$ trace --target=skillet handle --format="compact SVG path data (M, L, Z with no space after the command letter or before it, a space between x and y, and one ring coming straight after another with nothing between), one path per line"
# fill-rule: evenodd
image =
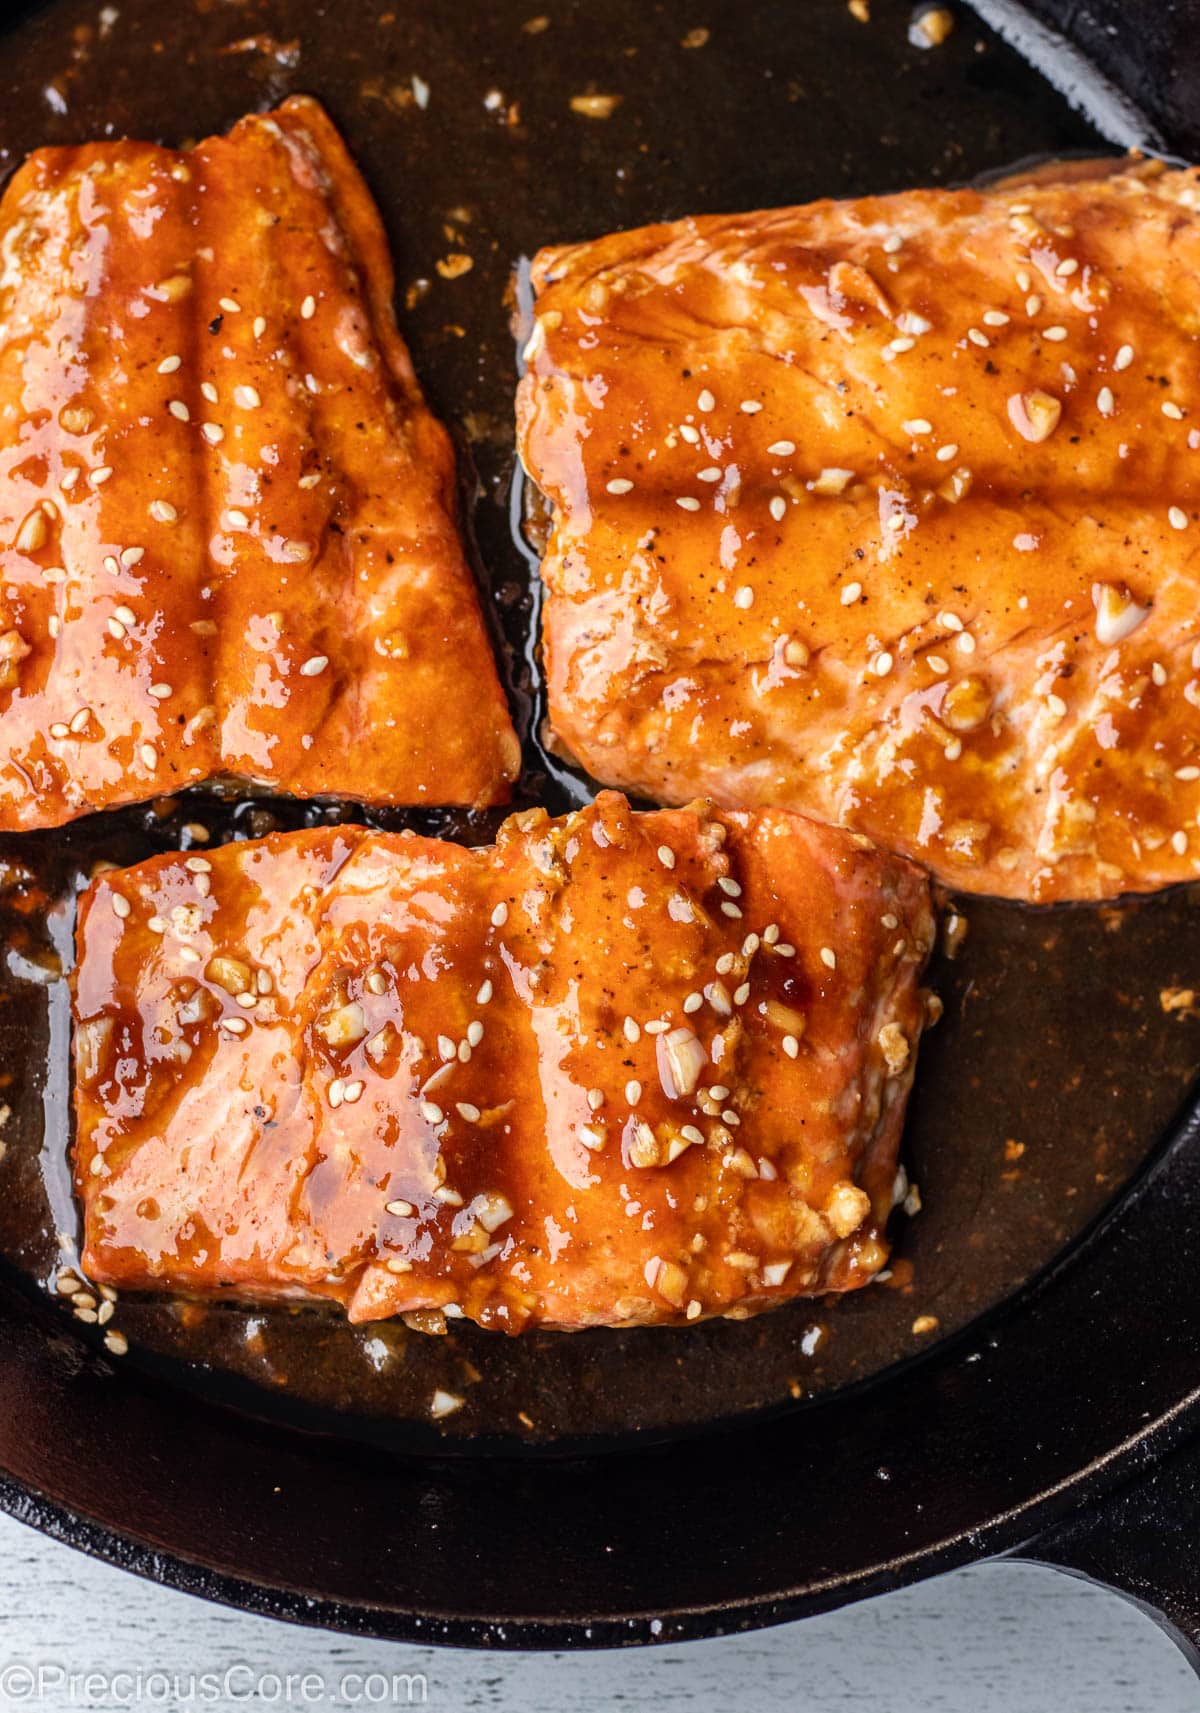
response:
M1126 1597L1156 1620L1181 1650L1196 1674L1200 1674L1200 1439L1188 1440L1114 1492L1100 1497L1007 1555L1040 1563L1103 1585Z

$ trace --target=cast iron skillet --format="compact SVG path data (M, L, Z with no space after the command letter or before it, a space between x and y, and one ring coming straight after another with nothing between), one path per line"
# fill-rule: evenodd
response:
M948 1013L924 1051L907 1148L927 1209L900 1231L890 1286L733 1326L506 1341L468 1329L438 1341L320 1316L120 1304L133 1352L117 1363L44 1292L73 1229L63 1170L67 1141L64 982L73 894L91 862L177 845L193 819L225 838L358 810L192 800L96 818L56 835L4 841L0 1062L10 1117L0 1175L0 1503L40 1527L145 1574L256 1610L361 1632L486 1645L597 1645L718 1633L815 1611L993 1551L1022 1550L1126 1584L1190 1634L1200 1628L1184 1519L1200 1384L1199 1316L1187 1261L1200 1183L1200 1115L1188 1102L1200 1053L1200 1008L1187 1002L1199 897L1187 891L1121 909L1038 912L970 903L965 949L934 971ZM123 132L181 142L301 88L325 100L373 183L397 254L404 327L437 409L458 428L480 488L465 496L527 746L522 798L560 807L588 789L542 750L531 569L510 531L512 350L504 292L514 264L538 244L658 217L967 178L1028 156L1100 151L1118 141L1200 152L1200 109L1163 79L1186 60L1190 6L1113 4L1130 102L1095 98L1096 127L962 7L951 40L927 53L907 44L908 6L877 0L864 24L839 0L772 4L433 0L267 0L186 6L61 0L10 14L0 144L9 167L34 144ZM436 1383L464 1393L463 1410L435 1430L426 1405ZM425 816L449 837L483 838L486 819ZM620 94L605 120L573 113L571 95ZM1087 72L1044 39L1036 47L1060 82ZM453 250L472 255L471 274L446 283L433 263ZM1086 1504L1153 1464L1151 1479L1098 1511ZM1006 30L1029 20L996 0L979 2Z

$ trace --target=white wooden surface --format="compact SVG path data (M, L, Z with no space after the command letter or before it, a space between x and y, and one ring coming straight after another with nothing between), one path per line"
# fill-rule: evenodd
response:
M1168 1639L1147 1618L1114 1595L1034 1566L980 1566L827 1617L750 1636L655 1649L574 1656L478 1653L356 1641L249 1617L147 1584L89 1560L0 1516L0 1710L151 1707L171 1710L263 1708L345 1709L421 1705L421 1673L427 1707L474 1713L595 1713L609 1708L638 1713L849 1713L866 1708L918 1713L1200 1713L1200 1685ZM145 1679L140 1697L115 1677L140 1671ZM413 1674L392 1692L391 1675Z

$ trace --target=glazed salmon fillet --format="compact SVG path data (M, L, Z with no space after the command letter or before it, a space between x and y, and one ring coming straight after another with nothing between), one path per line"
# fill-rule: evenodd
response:
M339 795L373 803L474 804L505 800L519 754L457 525L454 465L448 437L427 411L392 316L392 272L382 227L366 188L327 117L312 100L294 99L184 153L128 141L37 151L14 176L0 209L0 829L33 828L215 779L300 796Z
M540 253L533 270L536 312L518 404L523 464L549 502L544 636L551 718L559 743L600 780L671 803L703 794L728 805L783 804L862 831L959 889L1033 901L1100 898L1200 877L1200 175L1143 165L1092 179L906 194L661 225Z
M902 1121L927 1001L918 980L934 932L926 879L911 864L879 854L864 838L778 810L721 813L702 806L636 815L618 794L554 822L539 810L510 818L490 849L338 826L155 859L98 877L82 900L75 979L76 1181L85 1212L84 1272L121 1288L334 1300L357 1322L403 1314L428 1331L457 1316L512 1333L536 1324L567 1330L743 1316L797 1296L864 1286L885 1262Z

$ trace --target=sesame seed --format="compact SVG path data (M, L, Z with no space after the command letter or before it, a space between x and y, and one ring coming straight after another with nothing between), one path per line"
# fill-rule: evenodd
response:
M782 521L787 512L787 501L782 495L776 495L769 501L769 511L772 518L776 521Z
M926 657L926 663L932 672L939 676L947 674L949 670L949 666L943 657L935 654L931 654Z
M186 422L190 420L190 412L186 403L178 399L168 400L168 410L178 420Z
M728 896L736 898L741 896L742 888L735 880L727 876L719 876L718 881L719 889Z
M494 908L491 914L491 922L494 927L501 927L505 925L508 915L508 904L502 900Z
M105 571L111 575L115 575L119 574L120 567L117 558L112 555L107 555L103 560L103 567Z
M266 319L261 315L254 318L252 325L253 338L258 339L265 332L267 324Z
M1172 420L1182 420L1184 415L1184 411L1173 401L1167 400L1162 403L1161 408L1162 414Z
M746 610L752 606L754 599L754 592L752 587L748 585L742 585L736 591L733 598L734 605L739 609Z
M100 466L91 471L88 479L93 486L100 486L110 478L113 472L112 466Z
M836 968L837 960L835 952L830 947L821 947L819 956L822 962L827 968L832 969Z
M722 900L720 907L723 914L732 919L741 919L742 915L741 909L735 904L728 900Z
M974 652L976 647L976 640L970 633L965 631L957 637L957 647L960 652L968 655Z
M169 684L163 683L155 683L150 686L147 693L153 698L157 700L166 700L172 695L172 688Z
M710 412L714 409L716 401L714 396L711 391L706 388L699 395L697 402L697 406L700 411L705 413Z
M167 523L176 521L178 515L176 509L170 502L160 499L155 499L149 505L149 515L156 521Z
M1065 341L1068 336L1067 329L1061 325L1055 325L1044 329L1044 337L1048 340L1054 342L1060 342Z
M607 492L616 495L622 495L631 491L634 485L631 480L624 478L614 478L607 483Z
M158 761L158 754L153 745L146 743L140 746L139 752L142 763L148 769L156 769Z
M1060 277L1069 277L1077 271L1079 266L1077 259L1073 258L1067 258L1058 264L1055 270L1056 275Z
M68 725L64 722L53 722L49 728L50 735L56 739L64 739L70 735L70 730Z
M843 587L840 596L840 601L843 606L848 606L858 601L863 592L861 582L853 581Z
M1037 294L1031 294L1026 298L1024 306L1027 316L1032 319L1040 312L1041 306L1041 297Z
M316 306L315 298L310 294L305 297L302 303L300 312L303 319L311 319L315 312Z
M698 479L706 483L711 484L720 480L722 472L719 467L713 466L709 466L697 473Z
M1115 402L1112 390L1105 385L1100 390L1097 396L1097 407L1100 413L1105 416L1112 416Z
M693 991L685 997L682 1008L685 1014L692 1014L700 1009L703 1004L703 994Z
M986 311L982 318L985 325L996 327L1007 325L1010 318L1005 312L994 310Z
M218 445L224 439L224 430L220 425L210 421L205 421L201 426L201 434L210 445Z
M159 363L157 372L162 375L167 375L178 371L181 366L182 358L178 355L170 355Z
M410 1202L400 1199L394 1199L385 1203L385 1212L397 1217L408 1217L415 1211L413 1206Z
M1173 850L1176 854L1181 856L1185 854L1188 848L1188 838L1186 833L1182 830L1177 830L1172 836L1171 842Z
M727 974L732 968L735 960L733 954L727 952L718 957L715 964L715 969L719 975Z
M758 413L763 407L759 401L753 400L742 400L739 407L743 413L752 415Z
M686 423L680 425L679 431L682 438L690 444L698 444L700 439L699 431L694 427Z
M477 1020L473 1020L468 1027L466 1038L471 1047L477 1047L482 1040L485 1032L483 1024Z
M231 509L226 512L226 523L233 528L244 529L249 527L250 521L246 513L238 509Z
M360 1098L364 1090L364 1083L358 1078L345 1083L343 1090L343 1100L349 1104L356 1103Z
M903 432L911 437L923 436L932 432L932 425L925 418L917 418L904 421L901 425Z
M973 327L968 330L967 338L974 344L981 347L990 347L990 340L980 330Z
M790 1034L784 1036L782 1040L782 1046L783 1050L788 1057L794 1059L798 1056L799 1048L799 1042L795 1036Z
M893 233L888 236L882 244L882 248L885 253L892 254L897 252L902 248L903 240L901 236Z
M1048 708L1055 717L1061 719L1067 713L1067 706L1062 697L1052 692L1046 698Z
M260 395L254 387L247 384L240 384L234 387L233 396L234 402L239 408L246 409L258 408L261 403Z
M477 993L476 998L476 1003L482 1005L488 1004L491 1000L493 996L493 985L490 979L486 979L482 984Z
M636 1106L640 1099L642 1091L641 1084L635 1079L631 1079L626 1084L624 1090L626 1102L631 1106Z
M668 845L660 845L657 850L657 856L662 865L669 870L674 868L676 859L674 853Z
M700 510L700 501L694 497L688 496L682 496L677 498L676 503L680 508L689 511L694 512Z
M298 479L298 487L304 490L308 490L317 486L321 480L321 476L319 472L312 472Z
M795 452L796 448L795 443L789 440L782 440L772 443L768 448L768 452L773 455L780 456L789 456Z
M127 919L131 912L131 906L127 898L117 892L111 895L111 906L114 914L121 919Z
M217 403L219 399L219 395L218 390L212 382L206 380L201 383L200 390L205 399L212 403Z
M220 309L228 313L236 313L240 312L241 306L236 300L228 297L223 297L218 300Z
M603 1091L598 1088L592 1088L587 1093L587 1100L589 1108L594 1112L600 1110L605 1103L605 1096Z
M1177 506L1172 506L1168 512L1168 519L1172 529L1181 530L1187 528L1189 520L1185 511Z
M456 1112L466 1121L472 1123L478 1122L481 1116L481 1109L473 1103L465 1102L456 1103Z
M873 671L880 678L886 677L892 670L894 663L893 655L889 652L883 651L876 656L872 664Z
M419 1104L419 1110L422 1117L430 1124L439 1124L444 1120L444 1114L442 1108L435 1103L427 1100L422 1100Z
M1127 368L1132 362L1134 358L1134 348L1128 344L1124 344L1118 349L1113 362L1113 369L1118 372Z
M118 640L123 639L127 635L125 626L115 616L109 618L107 622L107 627L109 634Z
M746 936L742 946L742 952L744 956L751 957L758 951L761 943L758 934L751 933Z
M959 449L957 443L949 443L939 448L935 455L938 461L948 462L954 458L957 454Z
M743 982L734 991L733 998L735 1005L741 1006L745 1004L750 995L750 986L748 982Z
M329 663L329 658L324 655L316 655L304 661L299 670L302 676L315 677L323 673Z
M634 1044L640 1039L641 1033L640 1026L632 1017L626 1016L623 1021L623 1031L625 1038L629 1043Z
M775 948L777 955L787 958L795 957L797 951L793 945L786 943L778 943Z
M228 1032L235 1035L244 1035L248 1030L249 1026L245 1019L234 1016L220 1019L220 1026Z
M327 1091L328 1104L335 1110L340 1107L343 1099L344 1085L342 1079L336 1078L330 1084Z

